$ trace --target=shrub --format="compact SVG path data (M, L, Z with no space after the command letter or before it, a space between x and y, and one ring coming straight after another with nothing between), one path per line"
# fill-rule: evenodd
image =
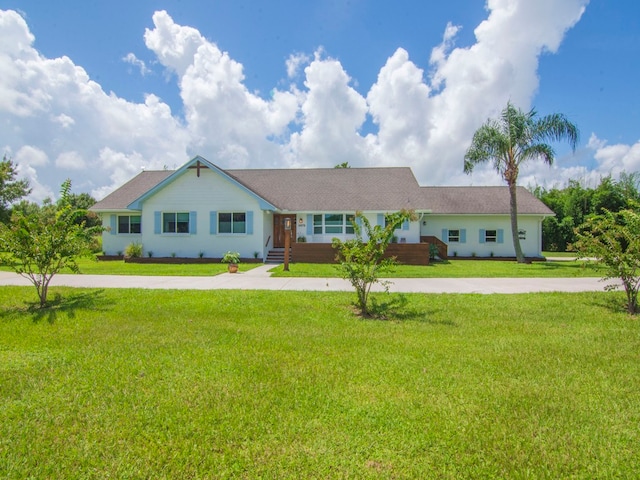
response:
M130 258L138 258L142 256L143 250L143 246L141 243L137 242L133 242L128 245L127 246L125 250L125 256L129 257Z

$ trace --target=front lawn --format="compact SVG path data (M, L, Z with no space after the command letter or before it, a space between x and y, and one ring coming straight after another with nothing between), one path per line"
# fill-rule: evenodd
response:
M596 277L601 276L601 272L598 268L585 266L585 262L579 261L544 262L534 262L530 264L519 264L514 261L490 260L450 260L443 262L433 262L427 266L398 265L390 272L384 275L387 278L470 278L547 277ZM283 271L283 266L274 267L271 271L273 276L280 277L313 277L328 278L341 276L336 264L319 264L291 263L289 272Z
M227 272L227 264L217 262L200 264L196 263L174 264L150 263L127 263L122 260L107 261L101 260L96 260L95 257L85 257L77 259L81 274L110 275L135 275L158 276L209 276L216 275ZM241 263L239 266L239 272L247 271L263 264L259 263ZM11 270L6 266L0 265L0 270ZM71 271L64 271L60 273L71 273Z
M358 319L351 311L352 293L221 291L96 290L51 288L54 306L41 312L28 309L34 297L31 287L1 287L0 296L0 478L634 478L640 470L640 325L623 311L624 297L619 293L496 295L377 295L378 301L396 300L397 310L388 321Z

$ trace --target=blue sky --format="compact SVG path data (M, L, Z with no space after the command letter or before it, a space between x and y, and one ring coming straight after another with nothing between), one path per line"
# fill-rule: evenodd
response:
M347 161L354 166L411 166L421 185L500 184L490 168L480 168L471 177L462 173L462 158L475 129L511 101L525 109L535 107L540 114L563 112L580 127L582 139L575 155L563 145L557 145L558 159L553 168L533 163L521 172L521 184L561 185L571 178L595 183L600 176L640 170L640 6L636 1L574 0L507 0L430 2L397 0L393 2L352 0L245 2L110 1L0 1L0 65L5 73L0 79L0 122L0 145L34 186L33 200L55 195L63 179L71 177L75 190L101 197L143 169L175 168L197 153L224 168L327 167Z

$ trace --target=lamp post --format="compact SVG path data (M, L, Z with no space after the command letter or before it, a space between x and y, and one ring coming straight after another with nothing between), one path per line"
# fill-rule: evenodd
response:
M285 241L284 267L284 271L289 271L289 260L290 240L292 227L291 218L287 217L284 219Z

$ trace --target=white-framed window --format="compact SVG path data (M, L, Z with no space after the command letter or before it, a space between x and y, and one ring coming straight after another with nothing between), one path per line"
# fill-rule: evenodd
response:
M487 229L486 231L485 229L485 243L496 243L498 240L498 235L497 230L491 230Z
M118 234L141 234L141 215L118 215L118 228L117 230Z
M189 233L189 212L162 212L162 233Z
M313 214L313 234L354 234L354 228L353 223L355 220L355 215L351 214L331 213L326 214Z
M246 212L218 212L218 233L223 234L247 234L247 229Z
M448 232L448 243L456 243L460 242L460 230L458 229L449 229Z

